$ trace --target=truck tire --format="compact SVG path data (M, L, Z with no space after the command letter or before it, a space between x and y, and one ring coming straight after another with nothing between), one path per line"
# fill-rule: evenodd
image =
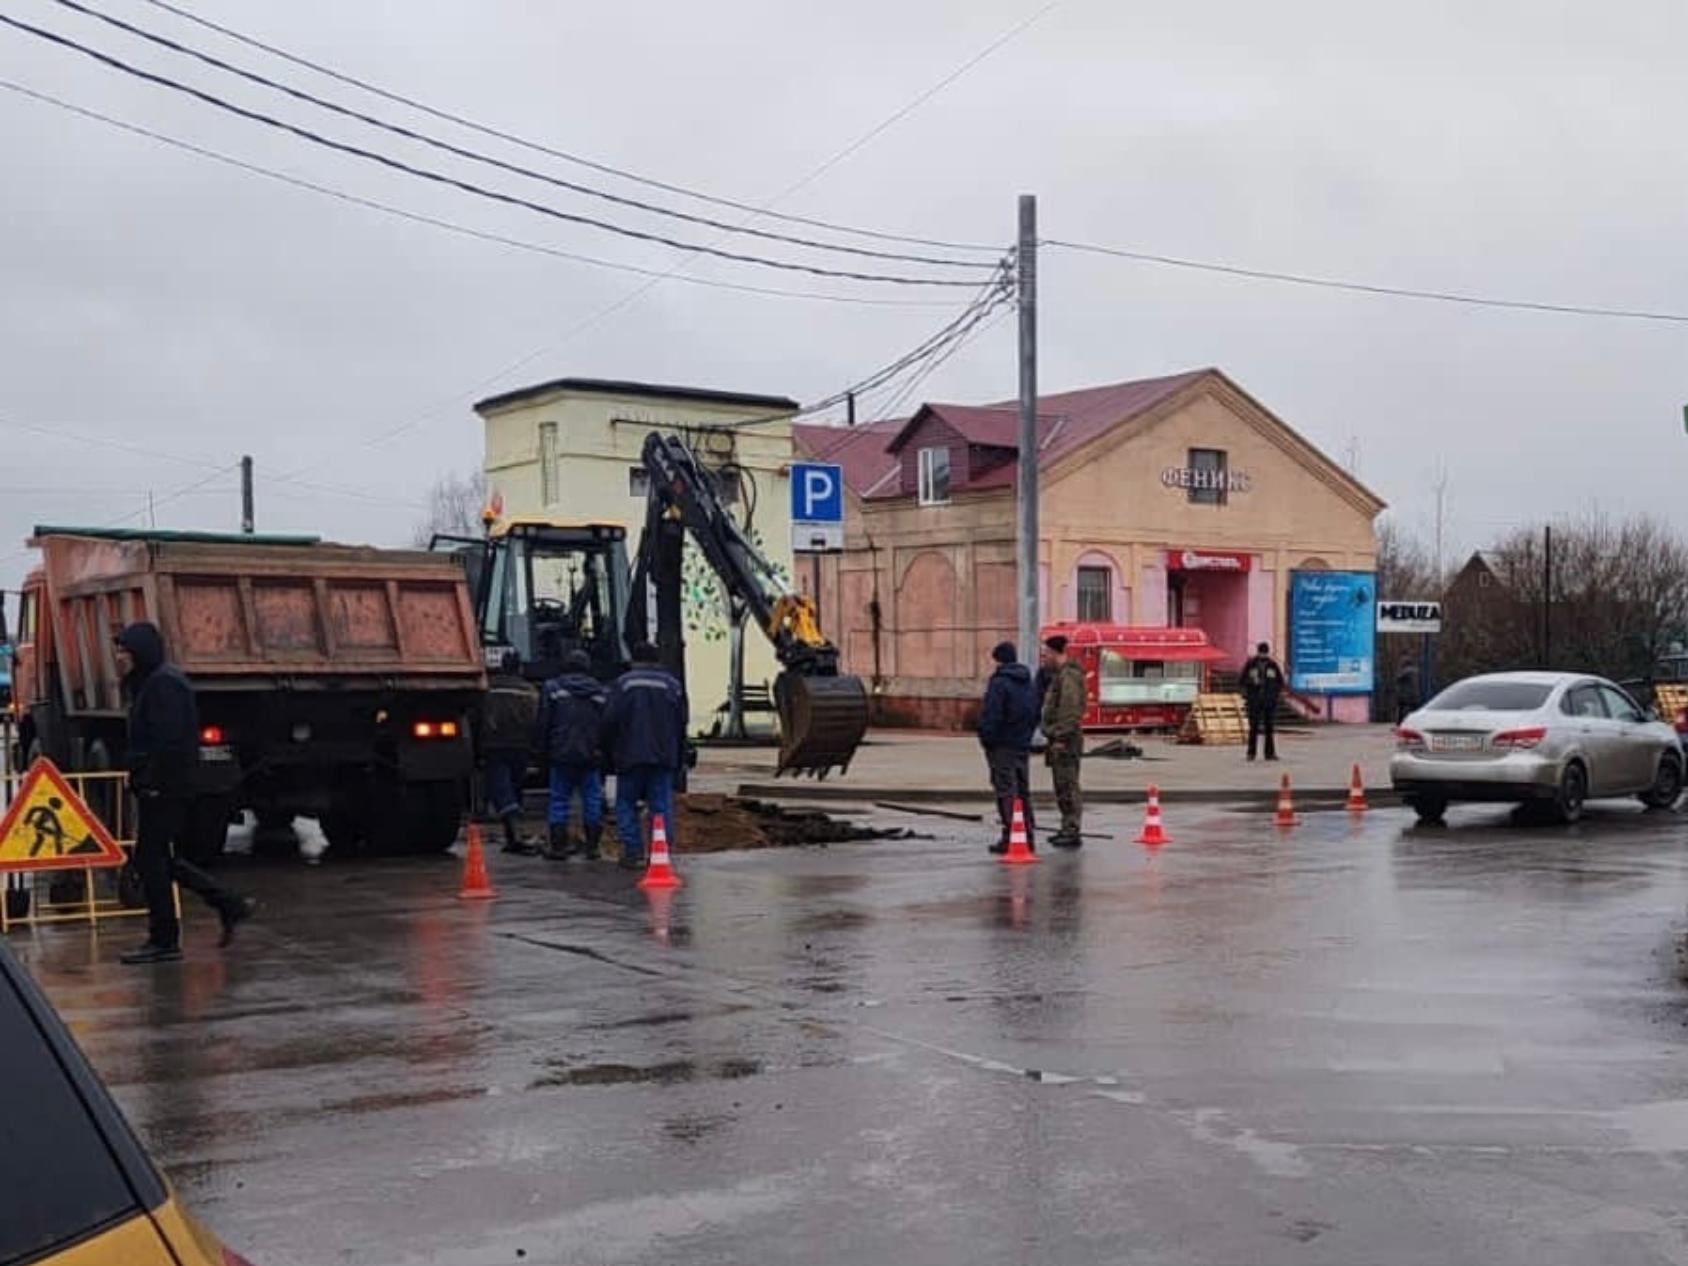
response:
M462 823L465 804L462 786L454 780L411 784L403 790L403 811L399 818L404 824L402 841L397 851L412 854L437 854L450 849L457 839Z
M369 823L364 813L337 801L333 808L318 819L318 823L329 850L334 857L342 859L357 856L365 850L369 837Z
M222 858L230 825L232 802L229 797L201 797L192 802L182 839L178 842L186 860L197 866L214 866Z
M120 783L111 779L89 779L86 784L84 801L115 838L125 833L133 835L134 825L133 817L122 813L121 797L123 793ZM118 768L111 750L105 739L96 739L87 746L81 763L82 773L108 773ZM128 831L119 831L119 821Z
M299 849L299 838L295 830L292 813L269 810L256 812L252 846L253 856L271 860L285 860L297 856Z

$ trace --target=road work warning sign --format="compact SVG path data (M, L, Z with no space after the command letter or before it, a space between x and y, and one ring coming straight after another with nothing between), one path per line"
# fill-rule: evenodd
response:
M49 760L42 758L33 763L0 824L0 872L84 868L122 865L127 859L115 840Z

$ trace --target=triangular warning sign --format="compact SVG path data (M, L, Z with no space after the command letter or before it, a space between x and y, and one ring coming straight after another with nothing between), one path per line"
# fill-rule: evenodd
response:
M119 866L127 860L124 853L100 821L51 762L42 757L32 765L0 823L0 872Z

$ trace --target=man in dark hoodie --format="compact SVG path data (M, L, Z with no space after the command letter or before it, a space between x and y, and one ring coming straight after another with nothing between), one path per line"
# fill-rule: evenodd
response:
M183 673L166 659L162 638L156 626L145 622L128 625L116 638L115 659L130 694L127 754L130 782L139 810L133 862L141 878L149 913L149 936L144 946L121 957L130 965L175 961L181 958L179 927L171 881L198 894L219 915L222 931L219 945L228 946L239 923L250 917L253 907L247 899L217 884L210 875L174 855L173 848L188 822L193 802L193 779L199 756L199 723L193 687Z
M674 839L673 793L677 775L684 761L688 706L680 681L662 668L657 648L646 642L631 647L631 667L608 690L601 736L602 745L616 772L617 835L621 846L621 867L630 870L643 869L646 863L645 843L639 817L639 803L643 800L652 816L662 814L670 841Z
M587 651L576 649L563 658L564 673L546 683L541 696L539 726L541 744L549 767L548 838L547 857L560 861L570 856L569 824L574 796L578 792L581 801L584 841L579 851L586 860L597 860L600 854L604 806L600 734L606 701L606 687L591 675L591 660Z
M483 710L482 741L485 764L487 802L492 814L502 822L505 836L504 853L530 855L538 850L520 836L522 785L530 762L535 735L539 697L537 689L521 675L520 657L513 649L503 655L499 672L491 677Z
M997 666L988 684L977 726L978 736L983 747L1001 822L1001 834L989 851L998 855L1007 851L1014 804L1017 799L1022 806L1029 844L1032 839L1033 819L1029 779L1029 751L1039 717L1037 688L1028 667L1018 662L1016 647L1005 640L992 649L992 657Z

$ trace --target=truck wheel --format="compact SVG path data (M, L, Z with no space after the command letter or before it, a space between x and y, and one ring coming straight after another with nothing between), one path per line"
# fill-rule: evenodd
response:
M362 852L368 837L367 823L361 815L341 810L328 812L319 818L319 826L330 850L338 857L351 857Z
M105 778L86 779L84 799L93 812L114 836L121 834L118 828L121 790L117 780ZM97 738L87 747L82 763L82 771L90 774L109 773L117 767L106 740ZM133 821L126 822L133 831Z
M228 797L202 797L192 802L180 844L187 861L200 866L213 866L221 859L226 843L230 822L232 803Z
M290 813L273 811L260 811L255 814L255 824L252 846L254 856L274 860L284 860L296 856L299 848L299 840L293 824L293 817Z
M447 781L412 784L404 790L402 803L405 809L400 819L404 822L404 834L398 851L414 854L432 854L446 851L457 841L464 813L464 799L460 783Z

